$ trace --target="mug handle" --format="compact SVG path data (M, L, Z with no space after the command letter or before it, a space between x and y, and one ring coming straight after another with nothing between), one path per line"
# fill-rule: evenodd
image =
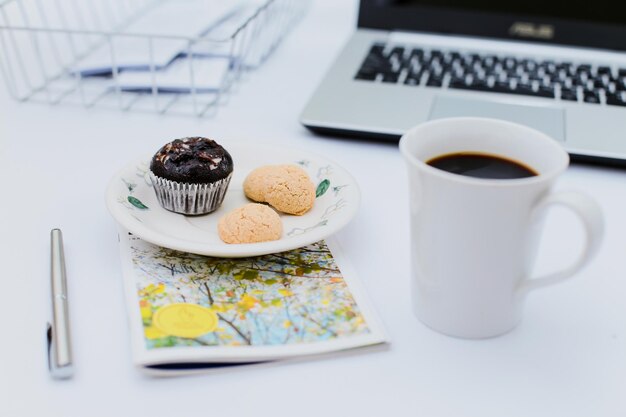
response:
M548 195L537 204L533 212L538 214L553 205L560 205L568 208L574 212L580 219L583 225L586 236L585 246L580 257L570 266L560 271L552 273L536 278L527 279L522 282L519 288L521 292L526 293L532 290L561 282L575 274L580 270L592 259L599 249L604 232L604 220L600 206L588 196L575 192L561 192Z

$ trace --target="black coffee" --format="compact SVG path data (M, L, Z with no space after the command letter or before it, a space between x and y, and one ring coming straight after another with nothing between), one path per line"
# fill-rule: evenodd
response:
M487 179L516 179L537 176L537 172L519 162L499 156L487 154L463 152L439 156L427 161L427 164L436 168L452 173L471 177Z

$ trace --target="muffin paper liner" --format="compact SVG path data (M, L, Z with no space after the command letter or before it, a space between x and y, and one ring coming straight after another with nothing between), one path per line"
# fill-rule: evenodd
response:
M150 172L150 177L159 202L163 208L177 213L189 215L198 215L211 213L217 209L222 203L232 176L232 173L225 178L214 183L202 184L190 184L171 181L157 176Z

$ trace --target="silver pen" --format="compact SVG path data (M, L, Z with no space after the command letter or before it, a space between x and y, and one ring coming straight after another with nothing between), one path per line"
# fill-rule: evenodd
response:
M60 229L53 229L51 232L51 289L53 314L52 319L52 323L48 323L48 329L47 333L48 343L49 367L52 378L63 379L72 377L73 373L73 364L69 318L67 288L66 274L62 234Z

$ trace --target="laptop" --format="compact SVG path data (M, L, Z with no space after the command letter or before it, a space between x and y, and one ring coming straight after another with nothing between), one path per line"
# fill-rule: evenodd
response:
M626 164L626 5L606 0L586 1L527 0L522 2L499 2L487 0L361 0L357 29L326 75L301 115L301 123L312 130L324 134L395 140L411 127L427 120L459 116L493 117L524 124L546 133L561 143L574 159L606 163Z

